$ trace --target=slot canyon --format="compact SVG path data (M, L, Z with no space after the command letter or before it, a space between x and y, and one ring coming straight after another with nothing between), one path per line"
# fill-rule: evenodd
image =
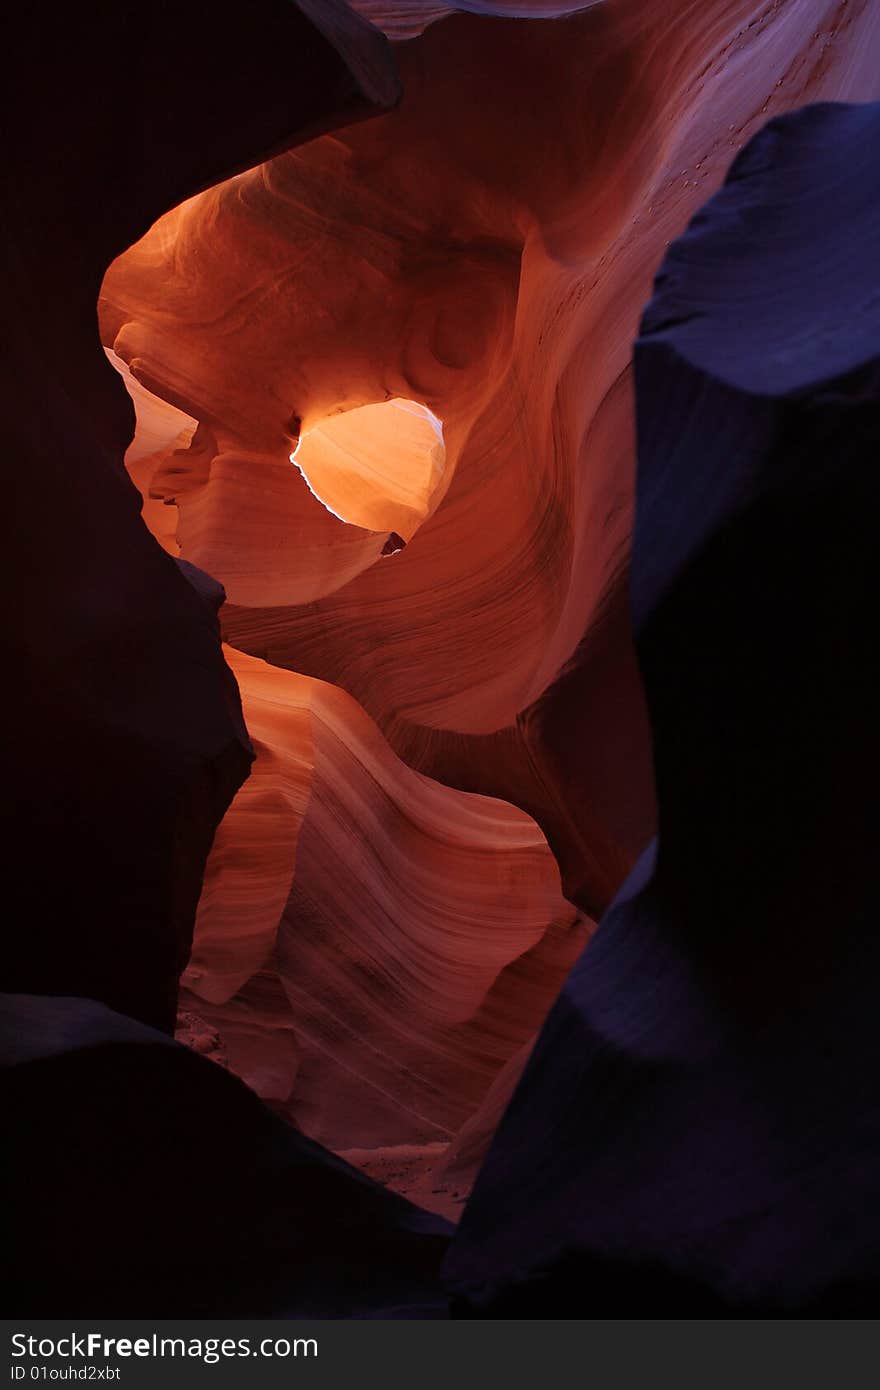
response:
M880 1050L875 1031L878 705L876 537L880 427L880 5L870 0L262 0L218 10L203 0L163 0L136 12L98 0L83 9L29 9L7 91L7 327L3 342L8 596L4 705L6 951L0 1026L12 1215L10 1312L37 1317L517 1318L861 1316L880 1293Z

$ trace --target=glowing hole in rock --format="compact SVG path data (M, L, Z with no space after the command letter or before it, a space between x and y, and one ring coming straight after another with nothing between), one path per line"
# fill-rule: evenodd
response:
M438 504L448 483L442 423L426 406L408 400L397 398L385 402L363 406L325 418L317 425L305 431L290 458L300 470L311 491L324 506L343 521L374 532L390 534L383 554L391 554L403 547Z

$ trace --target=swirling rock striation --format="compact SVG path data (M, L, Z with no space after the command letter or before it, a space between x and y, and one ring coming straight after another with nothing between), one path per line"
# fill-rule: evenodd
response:
M537 825L514 806L444 787L406 768L350 695L227 649L256 753L254 769L221 825L207 867L190 963L183 977L185 1006L218 1029L233 1069L311 1135L339 1150L449 1142L479 1107L500 1068L532 1040L591 925L561 895L557 866Z
M449 1256L448 1275L463 1312L479 1316L704 1313L851 1314L875 1308L880 1285L880 1071L873 999L877 974L878 723L875 532L880 426L880 107L825 104L771 122L734 163L725 186L669 250L635 348L639 465L632 590L638 649L652 719L660 830L565 985L502 1122Z

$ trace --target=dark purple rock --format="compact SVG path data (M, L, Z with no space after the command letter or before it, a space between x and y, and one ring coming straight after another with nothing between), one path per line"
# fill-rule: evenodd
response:
M448 1225L374 1183L289 1127L232 1074L163 1035L88 1000L0 995L0 1075L2 1086L4 1176L10 1197L3 1256L12 1279L4 1298L5 1316L90 1318L289 1317L441 1317L447 1311L437 1275L448 1238Z
M639 463L632 592L636 638L652 724L660 830L567 981L497 1135L448 1258L447 1276L463 1316L843 1315L875 1310L880 1286L880 1043L876 1026L878 790L880 783L877 522L880 494L880 107L823 105L771 123L735 162L725 186L666 255L636 348Z

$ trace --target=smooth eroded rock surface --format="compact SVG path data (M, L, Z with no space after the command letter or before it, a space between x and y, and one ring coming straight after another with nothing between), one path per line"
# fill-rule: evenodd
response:
M344 691L227 649L257 756L253 771L221 826L208 862L190 963L183 976L184 1001L219 1030L234 1070L315 1137L339 1150L448 1142L479 1107L496 1074L535 1034L592 925L562 897L557 866L537 825L510 804L449 789L411 770L396 757L373 722Z

